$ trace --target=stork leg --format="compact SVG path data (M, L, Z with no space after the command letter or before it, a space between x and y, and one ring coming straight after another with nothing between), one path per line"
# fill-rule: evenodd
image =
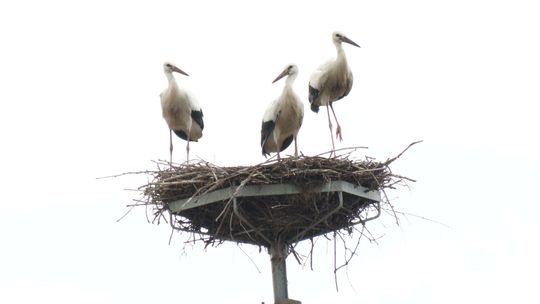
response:
M172 129L170 129L170 149L169 147L170 153L170 164L172 167L172 154L173 150L172 135Z
M280 155L281 145L278 140L279 136L278 133L279 131L280 133L279 128L276 127L273 131L272 134L277 152L277 158L279 162L281 159ZM278 121L279 117L279 113L275 120L275 125L277 126Z
M190 149L189 144L189 139L187 142L186 148L187 162L189 162L189 153Z
M189 161L189 157L190 145L189 136L188 139L186 147L186 159L188 163Z
M190 138L191 128L189 128L187 136L186 154L187 156L187 162L189 162L189 158L190 144Z
M329 110L328 104L326 107L327 108L327 112L329 127L331 136L332 146L332 150L330 154L330 156L331 158L332 154L335 154L335 146L333 137L332 126Z
M297 142L297 138L295 135L294 139L295 147L295 157L298 157L298 149Z
M342 141L341 128L336 115L333 108L332 103L330 103L330 107L332 111L334 117L337 125L336 132L336 139L340 139L338 140Z

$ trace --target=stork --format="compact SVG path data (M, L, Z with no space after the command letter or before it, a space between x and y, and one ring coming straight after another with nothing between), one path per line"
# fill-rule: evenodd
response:
M353 75L347 63L346 57L342 46L342 42L348 43L357 47L361 47L338 31L332 34L332 39L337 51L337 57L319 66L311 76L309 83L309 101L311 105L311 110L318 114L319 106L326 106L331 137L333 152L335 148L332 132L332 124L328 107L332 110L333 115L337 125L336 130L336 138L342 141L341 127L338 121L332 105L335 101L339 100L348 95L351 90L353 82Z
M298 67L293 64L288 64L272 83L274 83L287 75L286 82L281 95L271 103L264 113L261 130L261 140L262 154L266 156L273 152L277 152L278 159L280 159L280 152L286 149L294 139L295 149L295 156L298 157L297 135L302 124L304 111L304 106L297 94L293 90L292 86L298 74Z
M202 136L202 131L204 127L202 110L192 95L178 86L173 75L173 71L188 76L189 75L171 63L166 62L163 66L164 72L168 80L168 88L163 91L160 95L161 99L162 114L169 128L170 148L170 161L172 164L172 154L173 150L172 131L179 137L187 141L186 149L187 161L189 161L189 145L190 141L198 141Z

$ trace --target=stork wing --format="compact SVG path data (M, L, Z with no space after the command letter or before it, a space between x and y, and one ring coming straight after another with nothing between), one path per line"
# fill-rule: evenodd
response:
M296 105L297 103L298 117L298 121L300 128L302 125L304 113L304 102L303 104L301 100L295 93L294 95Z
M205 129L204 128L203 115L202 109L198 110L192 110L191 112L191 116L194 122L198 124L201 130Z
M316 101L320 91L324 88L324 85L326 81L327 76L325 72L320 68L319 68L311 75L309 83L309 99L310 103L314 103Z
M309 87L309 100L310 104L314 104L312 103L318 98L319 94L320 91L312 86L310 82Z
M326 82L328 77L328 72L327 74L329 64L333 61L328 61L317 68L312 74L310 78L309 85L309 103L310 101L312 111L317 112L319 107L321 104L320 97L320 93L325 87Z
M264 144L265 146L266 142L271 135L275 127L275 121L271 120L269 121L264 121L262 122L261 131L261 148L263 148L262 152L265 156L270 153L266 153L264 149Z
M346 81L346 85L345 90L342 95L338 98L335 100L339 100L341 99L349 94L352 88L353 80L353 74L350 72L349 71Z
M266 142L271 135L275 127L275 123L277 119L278 113L278 101L276 98L270 105L266 110L264 114L261 129L261 146L263 149L263 156L269 154L264 151L264 146Z
M203 114L203 113L202 109L197 100L192 93L186 90L185 89L185 93L189 103L189 105L191 109L191 118L198 124L202 131L204 127Z
M303 105L303 103L301 108L300 106L299 121L299 126L302 126L304 113Z
M320 65L312 74L309 81L310 85L311 86L318 90L321 90L327 80L328 74L327 74L330 69L332 64L335 60L328 60L328 61Z

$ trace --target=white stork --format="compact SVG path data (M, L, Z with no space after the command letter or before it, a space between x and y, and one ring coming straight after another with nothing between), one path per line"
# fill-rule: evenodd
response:
M171 63L166 62L163 66L165 74L168 80L168 88L160 94L162 110L162 114L170 130L170 160L172 164L173 143L172 142L172 131L179 137L187 141L186 151L187 153L187 159L189 162L189 141L196 141L202 137L202 131L204 127L202 110L192 95L178 87L178 86L172 73L175 72L188 76L189 75Z
M332 35L332 39L337 51L337 57L319 66L315 72L311 76L309 84L309 101L311 104L311 110L317 113L320 106L326 106L333 150L335 151L334 141L332 133L332 125L328 105L331 109L337 125L336 132L336 138L342 141L341 128L333 108L332 103L348 95L351 90L353 82L353 75L347 63L346 57L342 46L342 42L348 43L357 47L361 47L343 34L335 31Z
M280 152L286 149L294 139L295 147L295 156L298 156L297 135L302 124L304 111L304 106L297 94L293 90L292 85L298 74L298 70L297 66L293 64L288 64L283 71L272 83L274 83L283 77L288 76L282 93L277 99L272 102L264 113L261 130L261 140L262 154L266 156L273 152L277 152L278 159L280 159Z

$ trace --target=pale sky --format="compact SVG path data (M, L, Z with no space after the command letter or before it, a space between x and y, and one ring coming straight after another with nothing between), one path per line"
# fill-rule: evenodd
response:
M217 248L183 245L184 237L175 233L169 246L170 227L147 224L144 209L137 209L116 223L139 193L131 191L148 181L142 176L96 180L101 176L156 168L152 160L168 159L168 130L161 116L159 94L167 85L161 64L169 60L191 75L175 79L196 96L205 114L204 138L192 145L192 155L222 166L256 164L263 161L259 144L261 118L268 104L281 93L284 82L271 83L288 62L297 64L300 70L294 88L306 105L304 123L299 134L299 149L311 156L331 149L325 111L315 114L308 109L307 86L310 74L319 64L336 55L330 33L339 29L362 47L343 46L355 78L351 94L334 105L342 127L344 140L336 147L369 146L357 157L372 156L382 161L397 154L412 141L424 139L392 166L395 172L419 180L415 184L389 192L396 209L428 218L443 224L412 217L402 218L400 227L388 216L367 226L380 237L378 244L364 242L347 270L338 273L339 293L334 286L332 244L319 240L313 271L288 259L289 297L307 303L540 303L537 289L540 260L537 186L540 161L538 106L540 99L540 10L536 1L239 1L87 1L5 1L0 4L0 128L2 144L0 161L2 193L0 204L0 303L273 303L269 256L255 247L227 244ZM185 142L175 138L175 160L185 158Z

